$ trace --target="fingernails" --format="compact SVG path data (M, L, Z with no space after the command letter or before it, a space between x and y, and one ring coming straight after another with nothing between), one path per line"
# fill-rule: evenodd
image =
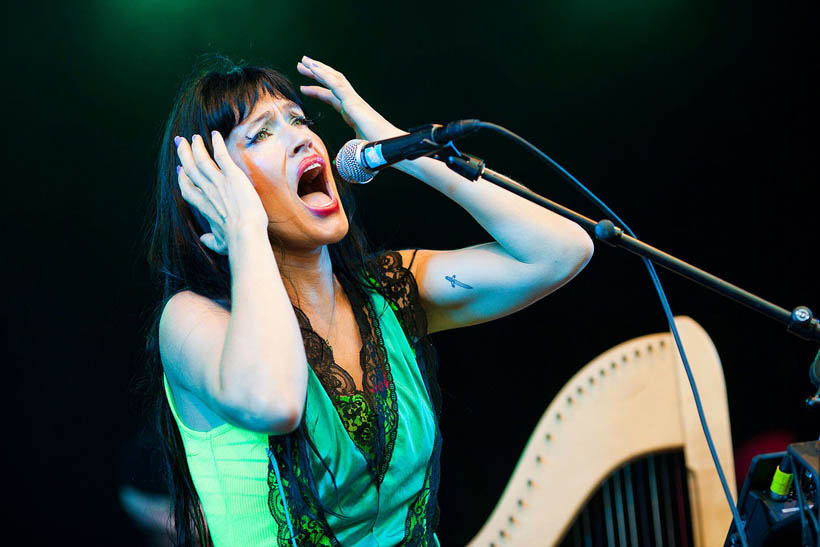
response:
M213 130L211 133L211 136L212 138L218 134L218 131L217 130Z
M176 171L177 175L179 174L181 167L182 166L177 165L176 167Z
M191 139L193 141L198 139L201 138L200 135L196 134L194 134Z
M181 137L177 136L174 137L174 142L176 146L179 146L180 141L182 140Z

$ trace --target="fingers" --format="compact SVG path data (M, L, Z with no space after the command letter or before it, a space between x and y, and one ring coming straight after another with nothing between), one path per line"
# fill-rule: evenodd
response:
M202 243L207 247L215 252L219 254L228 255L228 249L224 242L213 233L206 233L199 238Z
M194 135L191 139L190 145L185 137L176 137L175 141L177 148L177 154L184 169L194 183L204 189L204 185L209 182L212 183L221 176L221 172L210 156L205 146L203 139L198 135Z
M213 146L213 159L206 148L202 138L198 135L193 136L190 144L182 137L175 138L179 158L182 165L177 168L178 182L182 198L205 217L209 226L208 232L200 237L202 244L216 253L228 255L227 233L238 226L243 226L250 223L266 226L268 218L263 205L252 184L245 174L232 159L220 132L213 131L211 135ZM228 222L229 218L238 220L234 223Z
M215 181L221 176L221 172L211 157L205 145L204 141L200 135L193 135L191 142L192 155L196 166L210 181Z
M312 70L311 70L301 61L297 63L297 71L301 74L308 77L316 79L315 78L315 76Z
M183 137L175 138L178 156L182 165L182 170L188 178L201 192L205 199L213 205L213 210L219 212L224 201L222 182L225 178L217 166L210 157L202 139L199 135L193 135L191 144Z
M338 97L337 97L328 89L318 86L300 86L300 90L303 94L320 100L332 106L337 112L341 113L342 108L342 104Z
M297 70L304 75L311 77L321 77L318 72L324 71L325 76L329 75L331 72L339 73L328 66L306 56L303 56L297 65Z
M343 101L350 95L355 95L355 92L343 74L337 71L325 64L303 55L302 61L297 66L297 70L304 75L314 79L331 90L336 97Z
M185 172L193 183L203 190L212 183L198 167L197 167L192 145L183 137L177 137L174 139L177 149L177 155ZM192 142L198 139L192 138Z
M307 56L303 56L301 62L305 66L309 69L315 71L317 70L325 72L327 74L339 76L343 77L342 74L326 64L311 58Z
M184 169L178 169L178 182L183 199L187 202L195 207L207 218L210 220L222 219L222 215L216 209L203 191L193 183L186 173Z
M297 70L303 75L312 79L321 85L299 86L302 93L331 105L343 118L348 125L353 128L359 138L369 134L371 140L387 133L395 134L398 130L390 124L359 96L347 80L344 75L325 64L303 55L302 60L297 65Z
M226 172L232 169L238 169L238 167L230 156L223 138L220 132L216 131L212 131L212 143L214 151L214 159L220 169L224 172Z

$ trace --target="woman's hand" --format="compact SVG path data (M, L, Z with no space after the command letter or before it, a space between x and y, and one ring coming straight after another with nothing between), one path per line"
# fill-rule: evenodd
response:
M228 243L240 231L244 229L267 231L268 220L266 211L254 187L246 175L232 160L220 133L215 130L212 134L214 158L210 156L200 135L194 135L189 143L184 137L176 137L177 154L182 165L178 170L178 181L183 198L207 219L212 232L201 235L200 239L205 246L217 253L224 255L228 255Z
M297 66L299 73L316 81L323 86L299 86L304 95L318 99L330 105L341 114L344 120L355 132L357 138L371 141L389 138L407 133L395 127L377 112L358 95L344 75L325 64L304 56Z

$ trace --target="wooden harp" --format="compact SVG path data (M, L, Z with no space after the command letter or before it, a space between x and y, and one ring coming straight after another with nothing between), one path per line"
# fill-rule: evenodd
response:
M533 432L496 507L469 546L606 545L681 545L681 540L666 543L669 513L659 520L661 507L651 507L651 522L641 523L635 505L638 495L632 483L632 465L661 453L680 450L685 468L679 471L686 490L688 523L677 524L686 532L685 542L700 547L722 546L731 522L731 513L705 440L687 377L671 333L659 333L632 339L606 351L576 373L549 405ZM706 332L690 317L676 317L676 323L696 382L710 431L733 498L736 492L728 408L723 372L716 349ZM605 508L593 520L612 519L596 526L605 536L591 539L581 520L587 505L605 487ZM653 485L651 477L642 483L644 489ZM647 498L655 504L662 504L660 492L657 499ZM653 467L644 465L641 472Z

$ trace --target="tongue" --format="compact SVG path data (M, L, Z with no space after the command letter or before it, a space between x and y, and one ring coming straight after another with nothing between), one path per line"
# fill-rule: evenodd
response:
M307 204L314 207L319 207L327 205L332 201L332 198L326 194L322 192L313 192L301 197L301 200Z

